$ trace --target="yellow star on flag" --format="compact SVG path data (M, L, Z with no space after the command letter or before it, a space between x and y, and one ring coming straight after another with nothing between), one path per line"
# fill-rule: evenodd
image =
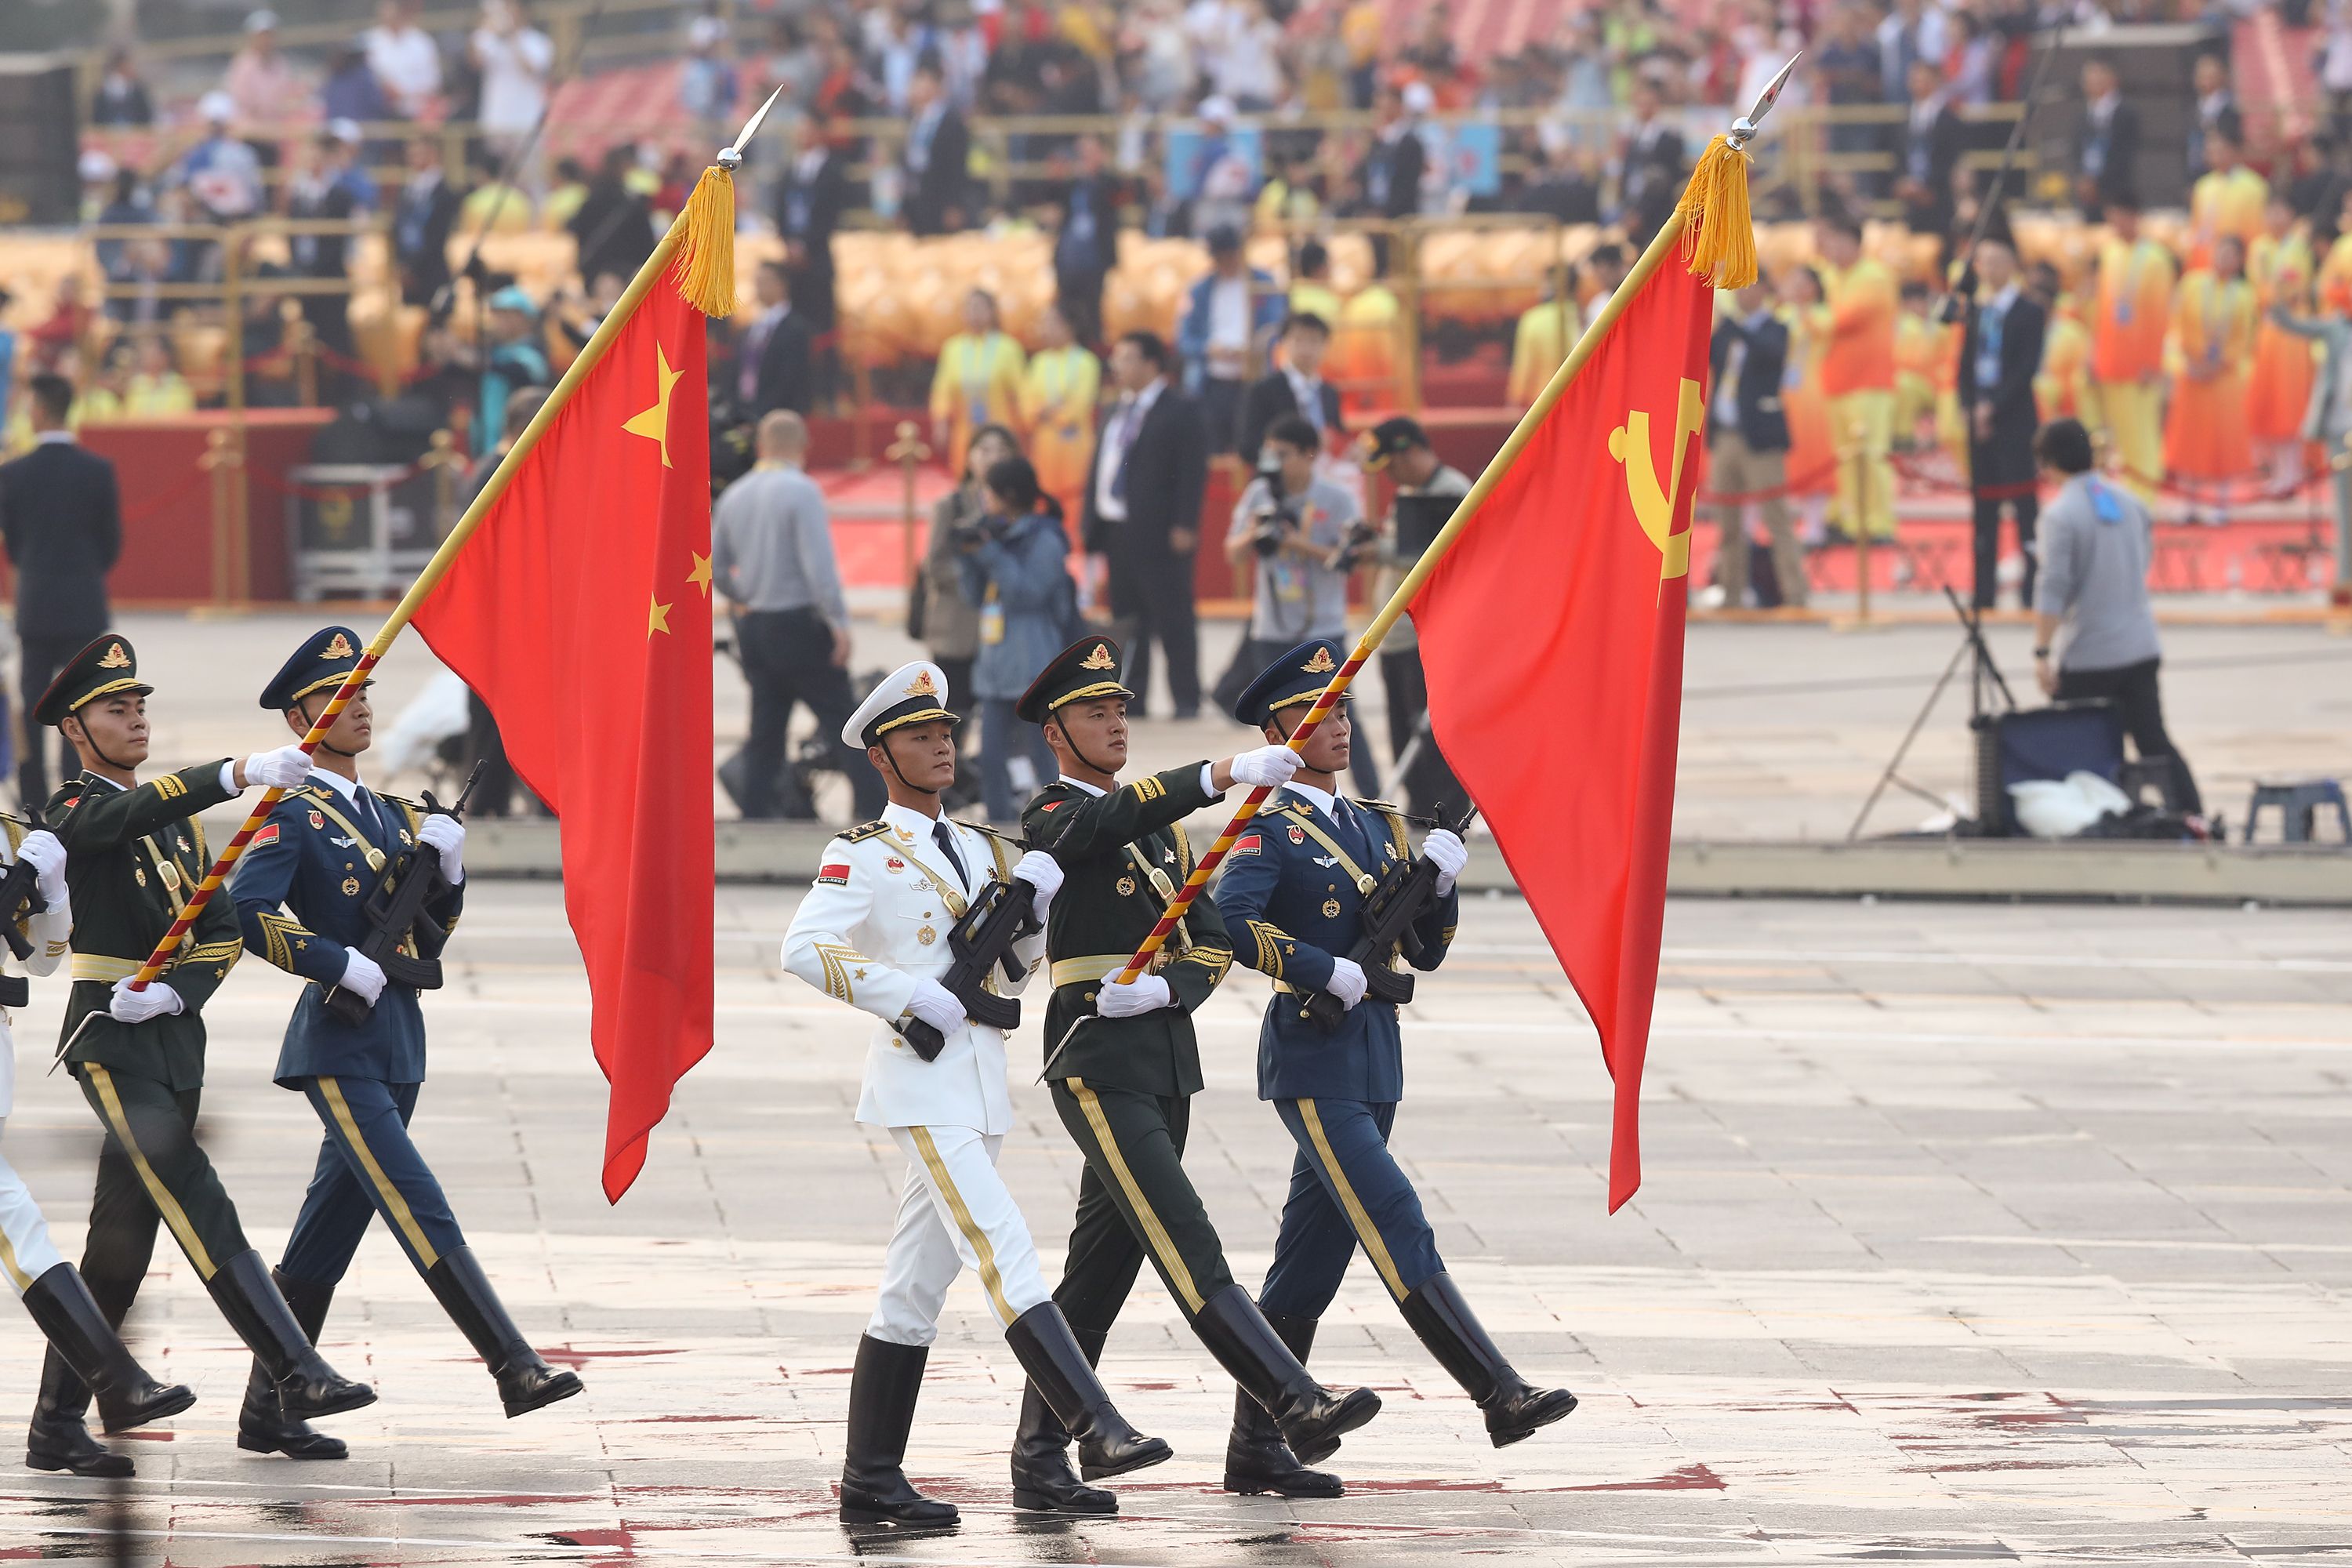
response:
M649 595L648 637L656 631L667 634L671 631L666 617L673 605L661 603Z
M655 440L659 446L665 468L672 465L667 444L667 436L672 389L683 373L671 368L660 345L656 342L657 376L657 395L654 405L627 420L623 427L625 432Z
M711 556L690 552L693 565L688 575L688 581L699 588L705 597L709 596L713 578Z

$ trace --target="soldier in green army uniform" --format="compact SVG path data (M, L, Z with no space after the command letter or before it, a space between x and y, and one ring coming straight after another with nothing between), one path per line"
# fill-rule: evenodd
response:
M1381 1408L1370 1389L1333 1390L1318 1384L1272 1329L1247 1291L1234 1282L1217 1235L1181 1166L1191 1098L1204 1086L1191 1016L1231 966L1232 946L1212 900L1200 899L1150 971L1124 985L1113 979L1160 918L1193 864L1181 822L1237 784L1280 786L1298 765L1296 752L1272 744L1221 762L1192 763L1120 785L1128 748L1127 705L1134 694L1120 682L1118 644L1089 636L1055 656L1018 703L1019 718L1041 724L1062 776L1033 798L1023 817L1027 844L1052 854L1066 874L1048 917L1047 951L1053 988L1045 1020L1045 1072L1057 1112L1087 1159L1064 1276L1054 1295L1090 1359L1097 1359L1147 1255L1204 1344L1307 1462L1327 1457ZM1109 1511L1116 1504L1086 1486L1069 1466L1066 1434L1033 1385L1025 1398L1012 1461L1015 1490L1041 1497L1063 1511Z
M130 983L206 874L209 856L195 813L230 800L253 784L285 788L306 778L310 763L298 746L188 768L140 784L135 773L150 748L145 697L130 642L111 634L96 639L65 666L34 710L38 723L58 727L78 750L87 770L52 797L47 816L66 850L72 910L71 991L62 1026L65 1060L106 1129L81 1270L108 1321L120 1326L147 1270L159 1219L167 1225L223 1314L267 1370L286 1417L299 1421L356 1409L374 1401L373 1389L339 1376L316 1352L242 1231L236 1210L194 1133L203 1081L206 1031L200 1014L243 947L236 910L226 898L208 902L158 980L137 990ZM131 1465L94 1442L83 1423L89 1393L54 1349L46 1363L28 1442L27 1465L89 1475L128 1475Z

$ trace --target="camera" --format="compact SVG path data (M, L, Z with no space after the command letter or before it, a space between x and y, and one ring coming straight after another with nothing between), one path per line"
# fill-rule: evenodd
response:
M971 551L1003 535L1006 527L1005 521L987 514L977 517L961 520L951 525L950 534L951 545L961 551Z
M1269 498L1255 510L1251 546L1261 558L1276 554L1286 537L1301 529L1303 521L1303 498L1291 497L1285 493L1281 460L1273 442L1262 447L1256 468L1256 478L1264 483Z
M1329 569L1342 573L1352 571L1370 551L1379 537L1378 526L1366 520L1360 519L1349 524L1340 543L1328 558Z

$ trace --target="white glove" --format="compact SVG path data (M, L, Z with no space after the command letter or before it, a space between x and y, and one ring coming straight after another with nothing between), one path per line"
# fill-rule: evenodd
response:
M1097 1007L1100 1017L1114 1018L1137 1016L1174 1005L1174 997L1166 981L1160 975L1146 973L1129 984L1108 980L1099 987Z
M156 1017L179 1014L184 1010L183 999L170 984L158 981L151 983L142 991L130 991L131 976L114 984L109 1009L110 1017L127 1024L137 1024Z
M271 751L255 753L246 760L244 771L247 785L259 785L266 788L284 789L301 784L311 770L311 762L299 745L289 745Z
M18 847L18 858L35 867L37 890L44 903L54 909L63 903L68 895L65 873L68 858L66 849L53 833L42 828L28 834Z
M1323 988L1342 1003L1344 1008L1351 1010L1363 999L1367 989L1367 978L1361 966L1354 961L1343 956L1335 956L1332 961L1332 973Z
M1044 921L1051 902L1064 880L1064 872L1051 855L1043 851L1030 850L1024 855L1012 872L1013 879L1029 883L1034 889L1033 915L1039 921Z
M943 1037L950 1035L966 1022L963 1005L951 992L934 979L919 978L906 1010L911 1016L932 1026Z
M1253 786L1278 787L1288 783L1300 765L1299 754L1286 745L1267 745L1233 757L1229 767L1234 782Z
M387 977L379 964L355 947L347 950L346 963L339 984L341 988L352 992L372 1006L379 1000L387 984Z
M462 856L466 835L466 825L458 818L436 813L425 818L417 832L419 842L435 849L439 857L444 876L454 888L465 880Z
M1435 887L1436 895L1443 897L1450 893L1467 861L1467 847L1463 839L1452 830L1441 828L1430 831L1422 845L1422 854L1438 868Z

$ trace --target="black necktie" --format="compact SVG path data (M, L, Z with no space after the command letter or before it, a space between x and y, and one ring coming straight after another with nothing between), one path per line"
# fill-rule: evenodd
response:
M960 881L968 887L969 881L964 864L955 844L954 835L944 819L935 819L931 837L954 868Z

